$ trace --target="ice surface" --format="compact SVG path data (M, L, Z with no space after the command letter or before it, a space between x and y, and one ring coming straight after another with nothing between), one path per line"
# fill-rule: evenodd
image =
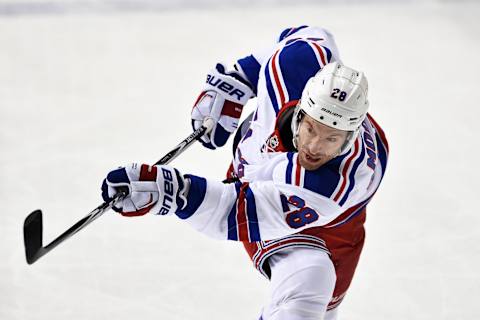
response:
M132 220L108 213L34 264L25 264L21 227L26 214L40 207L44 210L45 241L49 242L101 202L99 194L100 181L108 170L131 161L154 162L190 133L189 110L201 87L205 72L218 60L233 60L271 42L283 27L305 24L325 26L335 34L344 63L365 71L370 83L371 112L384 128L390 140L391 156L385 181L369 208L366 245L353 284L341 308L341 319L436 319L479 319L480 273L480 214L477 203L480 177L478 168L480 43L479 3L425 3L419 4L313 5L207 10L70 14L0 16L0 203L2 207L0 230L0 319L54 320L77 319L255 319L268 292L268 282L255 271L239 243L215 241L195 232L175 217L145 217ZM184 172L222 179L229 162L231 149L213 152L194 146L174 162Z

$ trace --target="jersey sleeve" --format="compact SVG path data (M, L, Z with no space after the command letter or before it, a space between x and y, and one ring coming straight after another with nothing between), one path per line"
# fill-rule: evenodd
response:
M290 100L299 100L302 90L307 80L311 77L326 64L332 60L332 53L330 49L322 45L323 38L307 37L297 37L298 32L311 27L303 26L288 28L282 31L275 44L267 48L258 51L238 60L235 67L244 74L250 83L256 95L261 76L262 68L265 64L265 75L267 78L267 84L269 92L277 108L281 108L282 105ZM281 101L276 101L280 98ZM275 94L279 95L277 98Z
M243 72L243 74L249 82L256 96L257 93L258 83L260 70L261 66L257 59L256 59L253 54L246 57L240 59L236 62L235 67L238 71Z

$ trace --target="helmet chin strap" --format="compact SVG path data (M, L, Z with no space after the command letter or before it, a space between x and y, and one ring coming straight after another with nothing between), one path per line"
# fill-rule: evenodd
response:
M293 145L296 151L298 151L297 141L298 137L298 129L296 133L294 133L292 141L293 143Z
M335 153L331 155L331 159L332 159L340 155L341 153L341 149L339 150Z
M293 114L291 127L293 135L292 141L293 145L298 152L298 144L297 144L299 132L300 124L305 114L299 107L300 101L295 108L294 114Z
M340 149L338 155L342 155L348 153L352 146L354 142L358 136L359 129L358 129L354 131L350 131L347 136L346 140L342 147Z

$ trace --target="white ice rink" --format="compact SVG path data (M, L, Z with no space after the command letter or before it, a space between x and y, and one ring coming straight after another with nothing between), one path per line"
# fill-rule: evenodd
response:
M393 320L480 320L480 206L479 142L480 136L480 3L427 1L412 3L325 4L227 7L208 9L69 12L65 14L41 12L13 14L0 4L0 320L156 319L177 320L189 319L232 320L256 319L268 292L268 282L253 268L241 244L211 240L174 217L149 216L135 219L108 213L30 267L25 262L22 233L23 218L35 208L44 210L44 241L49 242L100 203L100 182L110 169L129 162L154 162L190 133L189 111L201 88L206 71L218 60L228 61L249 54L251 50L268 45L284 27L306 24L324 26L334 33L344 63L365 71L370 83L371 112L386 131L392 152L384 183L369 207L366 245L352 285L340 309L340 320L388 319ZM213 152L195 145L173 163L183 172L221 179L230 162L231 148Z

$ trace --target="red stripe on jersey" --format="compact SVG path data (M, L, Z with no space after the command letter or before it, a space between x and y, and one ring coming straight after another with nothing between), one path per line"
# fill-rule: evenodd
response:
M241 187L240 188L239 196L237 206L237 224L238 240L241 241L247 241L249 240L248 233L248 225L246 211L245 191L248 187L248 183L243 183Z
M295 185L300 186L301 168L301 164L300 166L298 155L297 156L296 160L296 164L295 181Z
M141 167L139 179L139 181L156 181L157 175L157 167L153 166L145 165L147 164L142 164Z
M348 158L343 169L342 174L343 180L340 189L334 198L334 201L337 201L343 192L348 178L347 175L348 170L353 159L357 154L359 150L359 146L358 139L355 142L354 147L354 151L352 155Z
M285 95L282 87L280 81L278 70L277 70L275 61L279 60L277 58L279 51L279 49L274 55L270 62L272 66L272 69L274 76L276 86L280 95L280 98L281 100L279 105L282 106L285 102Z
M325 56L321 47L315 43L312 43L316 48L319 53L321 60L323 65L326 65L327 63L325 57Z

